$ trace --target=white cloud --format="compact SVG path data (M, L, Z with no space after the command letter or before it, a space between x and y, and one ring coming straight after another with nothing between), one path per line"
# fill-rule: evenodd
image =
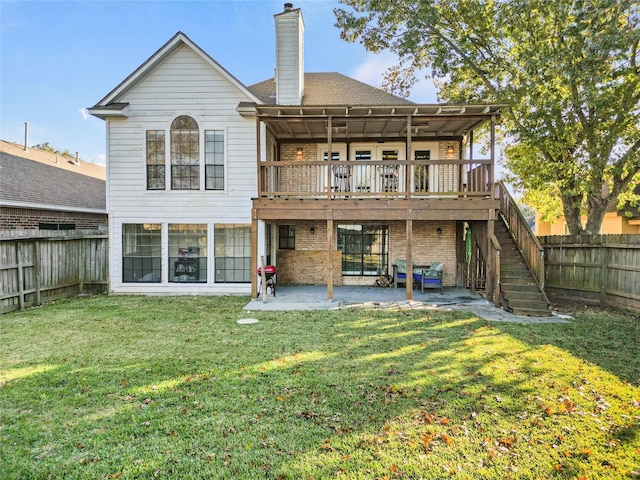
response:
M395 56L388 52L378 54L368 53L363 62L355 67L349 75L358 80L373 86L380 87L382 83L384 73L391 67L395 65L397 60ZM411 90L410 100L419 103L437 103L437 90L431 79L425 78L427 71L421 71L417 74L418 80Z
M82 116L85 121L89 118L89 114L86 108L82 108L78 110L80 112Z
M106 155L104 154L99 154L96 159L95 163L105 166L106 164Z
M365 60L359 65L355 66L350 75L352 77L367 84L378 87L381 85L385 71L394 65L396 61L396 57L388 53L377 54L367 53Z

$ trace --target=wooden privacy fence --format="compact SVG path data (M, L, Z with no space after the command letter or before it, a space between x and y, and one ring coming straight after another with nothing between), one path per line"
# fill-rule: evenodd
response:
M13 230L0 232L0 314L83 293L103 293L107 291L108 240L107 232L79 230L65 231Z
M605 306L619 307L640 312L640 235L551 236L540 238L545 254L545 287L548 294L558 297L564 297Z

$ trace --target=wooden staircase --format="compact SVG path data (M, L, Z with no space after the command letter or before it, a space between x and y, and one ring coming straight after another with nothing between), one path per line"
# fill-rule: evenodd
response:
M501 217L495 224L495 235L500 245L500 286L501 304L505 310L517 315L538 316L551 316L551 306L544 292L529 268L503 218Z

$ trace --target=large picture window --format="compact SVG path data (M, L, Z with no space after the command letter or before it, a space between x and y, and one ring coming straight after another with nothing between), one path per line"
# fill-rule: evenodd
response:
M200 187L200 171L199 128L197 123L193 118L183 115L178 117L172 122L171 129L171 188L177 190L198 190Z
M123 282L150 283L159 283L161 279L161 224L123 224L122 227L122 278Z
M204 283L207 279L207 228L206 224L169 224L169 281L174 282L179 282Z
M388 269L388 225L338 225L337 248L342 251L342 273L346 276L377 276Z
M224 135L222 130L209 130L205 132L205 188L208 190L224 190Z
M247 225L220 224L215 226L214 240L215 260L215 283L251 283L251 227Z
M146 133L146 162L147 184L147 190L165 190L165 165L166 161L165 154L165 132L162 130L148 130Z

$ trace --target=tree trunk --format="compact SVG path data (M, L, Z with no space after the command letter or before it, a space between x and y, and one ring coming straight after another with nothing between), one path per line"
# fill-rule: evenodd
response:
M610 197L605 199L595 196L588 199L590 208L588 213L587 222L584 230L584 234L591 235L595 235L600 233L604 217L608 207L612 200Z
M597 196L589 196L588 201L587 221L585 227L582 226L582 211L580 199L569 196L562 196L563 210L568 229L571 235L595 235L600 233L605 213L611 201L613 201L611 197L604 199Z
M571 196L562 196L562 201L563 211L569 232L572 235L579 235L584 232L581 220L581 200Z

